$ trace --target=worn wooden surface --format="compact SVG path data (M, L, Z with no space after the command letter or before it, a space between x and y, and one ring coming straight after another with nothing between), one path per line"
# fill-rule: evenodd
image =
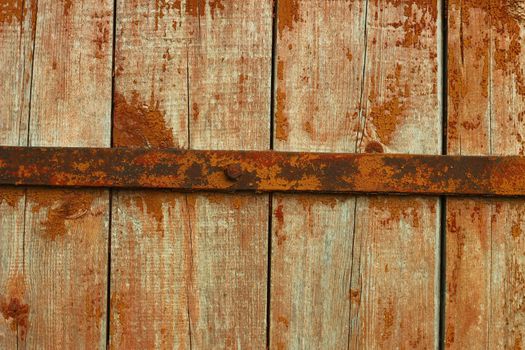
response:
M438 276L438 250L439 210L437 199L406 198L301 196L293 197L280 195L274 197L273 208L270 329L271 348L392 348L403 347L430 348L437 344ZM279 150L318 151L439 153L441 128L438 92L438 4L434 1L380 2L279 1L278 13L275 148Z
M27 348L47 348L60 347L91 348L95 344L101 347L105 344L106 326L106 301L109 210L109 196L106 190L67 191L42 189L38 190L28 190L24 242L24 256L27 297L29 308L29 330L27 336ZM74 1L39 1L36 18L36 29L29 129L29 146L110 146L112 41L111 41L113 10L111 1L106 0L95 2L86 0Z
M187 195L164 192L140 192L120 191L114 194L111 261L111 347L116 348L263 348L265 344L268 196ZM119 2L117 11L116 74L114 129L114 146L190 147L197 149L265 149L269 148L271 43L271 1L238 1Z
M523 254L525 239L523 234L525 227L525 205L523 200L512 200L448 199L447 206L446 324L445 339L446 347L455 349L480 348L498 349L503 348L522 349L524 344L525 326L524 300L525 296L525 260ZM524 137L525 77L523 71L525 53L522 47L524 36L525 7L521 1L455 1L449 1L449 47L448 52L449 76L448 150L450 154L465 154L524 155Z
M107 335L113 348L436 348L438 341L439 279L439 205L436 198L275 195L270 209L267 195L182 194L150 191L114 191L111 212L109 192L101 190L0 189L0 348L104 348ZM272 136L275 149L306 151L440 153L442 132L440 101L440 25L437 0L378 1L281 0L277 2L275 96L271 96L272 2L268 0L117 1L105 0L6 0L0 6L0 145L108 147L112 145L214 149L269 149ZM447 201L445 346L452 348L522 348L524 332L524 200L453 199ZM520 1L449 0L448 154L525 154L523 113L525 82L522 66L525 8ZM112 34L116 19L115 90L112 97ZM274 134L270 135L270 100L275 102ZM113 135L111 135L111 100L114 104ZM110 314L106 316L108 291ZM271 307L267 311L268 287ZM269 214L273 225L268 233Z
M34 27L34 1L9 1L0 7L0 92L0 144L27 146L27 126L29 111L29 99ZM15 349L19 339L24 341L27 330L28 310L24 282L24 217L25 189L4 188L0 190L0 338L0 349Z
M351 303L350 346L363 348L436 348L438 343L439 279L439 249L440 211L438 198L416 198L365 197L357 199L350 295ZM410 1L394 2L370 1L368 5L366 60L364 64L364 95L361 101L360 127L357 135L363 137L358 151L372 152L380 150L376 143L380 143L385 152L436 154L441 153L441 126L439 53L441 32L438 1Z
M107 248L109 212L107 191L95 191L27 190L25 198L23 190L2 190L2 276L2 307L2 348L12 348L15 343L20 347L35 348L73 347L90 348L95 344L101 347L105 344L106 322ZM9 51L2 63L2 99L7 103L2 102L2 142L10 144L52 146L109 146L109 133L111 102L111 60L112 4L109 0L95 3L88 1L25 1L8 1L1 5L0 14L2 49L18 50L18 63L9 60L15 58ZM15 38L19 41L4 42ZM18 334L16 341L11 337Z
M186 257L189 251L190 239L187 223L179 219L188 212L184 195L166 192L114 191L112 205L110 305L110 348L189 348L191 340L189 331L188 282L191 275L190 262ZM181 20L185 18L181 7L171 8L169 4L159 7L160 2L143 1L117 2L116 17L115 79L113 134L113 146L177 147L182 148L188 147L187 118L187 52Z

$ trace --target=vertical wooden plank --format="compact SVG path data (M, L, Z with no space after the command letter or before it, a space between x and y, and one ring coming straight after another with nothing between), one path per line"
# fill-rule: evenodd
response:
M18 145L23 146L27 145L27 128L30 87L33 42L36 11L36 1L11 0L13 1L4 1L0 7L0 68L0 110L0 144L12 146Z
M196 1L191 4L192 39L189 47L188 78L190 138L191 149L268 149L270 145L270 95L272 40L272 1L268 0L231 1ZM266 312L268 244L268 196L189 195L188 200L195 203L194 216L189 218L193 235L191 256L195 299L194 312L190 312L190 320L192 327L193 345L197 348L264 348L266 344Z
M278 348L396 348L400 347L431 348L437 345L439 217L438 200L425 198L284 196L275 196L273 207L271 293L271 346ZM439 25L437 1L320 1L278 1L277 77L275 141L276 149L345 152L385 152L440 153L440 130L438 41Z
M217 348L264 347L265 337L268 196L187 195L171 193L119 191L114 197L112 235L111 308L111 347L116 348L142 347L147 348ZM114 136L115 146L140 146L233 149L267 149L269 145L269 108L271 53L271 1L186 1L158 2L142 1L120 2L117 11L117 37Z
M446 322L445 343L448 348L507 348L522 349L525 332L525 315L523 311L525 260L523 256L525 241L522 233L525 227L525 205L523 200L513 199L448 199L447 204L447 221ZM523 4L518 1L455 1L449 1L449 47L448 52L449 68L448 83L449 91L448 153L465 155L480 154L511 155L524 154L524 136L525 77L523 71L525 53L522 44L525 33Z
M4 1L0 6L0 92L0 144L10 146L27 145L27 127L29 112L29 103L34 26L34 21L36 13L35 1L18 1ZM0 188L0 344L1 349L11 349L16 348L19 340L23 341L27 332L28 320L28 308L24 280L23 244L25 193L24 189L8 188Z
M190 348L188 313L188 283L189 265L186 257L191 238L187 229L187 223L181 219L187 211L185 196L181 194L151 191L115 191L113 195L111 257L110 347L123 349L136 348L150 349L157 348ZM116 12L115 97L113 147L171 147L186 148L188 144L187 119L187 46L184 30L185 18L182 2L144 1L118 1Z
M24 245L23 246L25 297L29 310L26 344L27 348L82 348L103 347L105 343L107 268L108 208L108 191L90 190L67 191L44 189L28 189L25 219ZM111 102L111 41L113 10L111 1L39 1L36 28L29 140L29 146L109 146L109 133Z

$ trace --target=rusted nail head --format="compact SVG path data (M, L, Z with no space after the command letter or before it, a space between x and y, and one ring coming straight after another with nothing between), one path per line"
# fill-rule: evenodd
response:
M237 180L242 174L242 170L240 165L238 164L231 164L226 168L225 173L228 178L232 180Z

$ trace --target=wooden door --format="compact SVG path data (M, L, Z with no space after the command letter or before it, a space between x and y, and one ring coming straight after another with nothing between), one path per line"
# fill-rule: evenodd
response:
M337 349L522 348L525 334L524 211L523 199L440 198L436 197L273 193L269 194L180 193L165 190L67 189L0 187L0 348L231 349ZM523 49L525 4L515 0L244 0L4 0L0 2L0 143L7 146L130 147L371 153L523 155L525 142Z

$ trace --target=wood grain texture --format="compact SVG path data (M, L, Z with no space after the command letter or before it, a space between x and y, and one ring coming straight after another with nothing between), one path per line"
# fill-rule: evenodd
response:
M143 348L191 348L189 313L191 266L190 255L191 237L187 222L183 218L188 215L185 195L167 192L143 191L115 191L113 195L112 220L111 262L110 347L114 349ZM115 83L113 133L114 147L188 147L187 103L187 45L185 31L185 14L181 2L122 1L118 3L116 21Z
M11 282L9 288L19 291L23 302L14 306L25 324L24 337L19 332L18 347L45 348L63 347L90 348L94 345L102 347L105 342L108 216L108 191L68 191L27 189L26 201L22 204L17 200L16 224L9 223L10 215L2 219L14 228L17 236L10 244L21 244L21 270L16 280ZM111 61L112 3L108 1L97 2L87 1L41 1L27 9L35 32L34 55L29 124L29 146L109 146L109 131L111 100ZM27 136L21 137L24 126L23 120L19 126L18 144L27 142ZM22 102L24 94L30 96L26 90L18 96ZM21 69L28 70L27 65L21 64Z
M111 293L111 348L263 348L265 344L268 196L234 196L214 194L186 195L167 192L122 192L115 194L113 205ZM271 40L271 1L218 1L141 1L119 2L117 14L116 79L114 129L115 146L189 147L199 149L265 149L269 147Z
M189 46L188 76L190 147L196 149L268 149L270 145L270 93L272 41L272 0L231 1L195 1L191 39ZM195 201L194 216L185 219L193 222L192 259L194 277L195 312L190 314L192 326L193 345L197 348L264 348L266 344L266 312L268 245L268 195L237 196L219 195L188 195L188 203Z
M4 1L0 7L0 92L0 144L12 146L18 145L23 146L27 145L27 127L29 112L29 103L35 10L35 1L14 0L16 1ZM0 188L0 349L12 349L16 347L19 340L24 341L27 331L28 310L24 282L24 245L23 241L24 221L25 191L21 189L9 188Z
M474 348L485 348L494 349L507 348L522 349L525 333L525 314L522 309L525 295L525 260L523 256L525 219L523 215L525 208L523 200L448 199L447 204L447 220L446 323L445 341L446 347L455 349ZM521 1L454 1L449 1L449 47L448 51L449 69L449 81L448 150L450 154L475 155L489 154L500 155L523 155L525 130L523 120L525 101L525 78L523 71L525 53L522 46L525 30L524 13L525 7Z
M275 195L273 205L271 288L271 348L431 348L437 345L439 217L438 199L378 197L320 197ZM438 92L438 42L439 22L437 1L284 1L280 1L278 11L275 149L280 150L352 152L384 152L439 153L441 128Z

